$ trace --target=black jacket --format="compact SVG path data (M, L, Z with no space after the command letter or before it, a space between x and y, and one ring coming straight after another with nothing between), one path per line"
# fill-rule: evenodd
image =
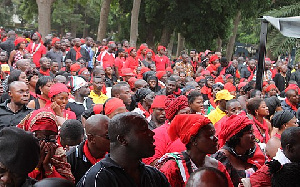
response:
M294 72L291 74L290 80L296 81L298 85L299 88L300 86L300 70L298 70Z
M76 52L72 47L68 53L67 52L66 59L71 59L74 63L76 60ZM82 56L82 58L84 58L86 62L90 61L90 57L89 54L85 48L81 47L80 52Z
M75 183L79 183L77 182L83 177L86 172L92 165L92 164L86 157L83 151L83 147L85 143L85 141L83 141L77 146L68 151L66 155L67 155L67 162L70 163L71 167L71 171L73 175L75 178Z

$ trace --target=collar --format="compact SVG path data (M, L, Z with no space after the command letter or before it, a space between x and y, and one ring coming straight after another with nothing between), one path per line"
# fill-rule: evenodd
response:
M273 156L273 159L278 160L281 164L282 165L287 163L291 163L291 162L284 154L282 149L278 148L278 150L275 156L274 158Z
M227 114L218 107L220 106L217 106L216 109L217 112L221 114L225 114L225 115Z
M124 170L120 165L110 158L110 153L108 154L106 154L104 159L101 160L102 163L106 165L105 166L106 168L113 167L119 168L123 170ZM145 164L140 161L139 163L139 167L145 167Z
M286 97L285 101L287 105L291 107L291 109L297 112L297 110L298 110L296 105L293 105Z
M91 163L93 165L101 160L102 158L97 159L92 156L89 150L88 145L88 141L86 140L83 147L83 151L86 157Z
M12 102L11 101L11 99L9 99L5 100L2 104L1 102L0 107L2 107L9 111L14 112L8 107L8 103ZM26 105L22 105L24 106L18 111L16 113L24 109L27 110L28 109Z
M90 94L93 98L94 96L97 97L97 96L100 97L100 96L104 95L101 91L101 94L100 95L96 94L93 89L92 91L91 89Z

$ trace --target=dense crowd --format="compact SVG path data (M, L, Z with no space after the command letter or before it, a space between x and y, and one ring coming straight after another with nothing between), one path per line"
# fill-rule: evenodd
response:
M299 109L300 63L292 64L289 58L280 58L276 61L264 58L263 90L255 90L257 65L257 58L252 58L235 56L231 59L224 58L221 52L191 50L182 52L178 58L170 57L166 48L160 45L151 50L146 43L142 43L139 48L131 47L126 39L121 42L103 40L95 42L90 36L84 39L72 38L70 32L59 38L54 35L47 35L43 41L39 32L18 34L13 31L6 32L2 29L0 40L0 61L1 65L0 106L0 186L141 186L175 186L296 186L300 184L299 178L300 144Z

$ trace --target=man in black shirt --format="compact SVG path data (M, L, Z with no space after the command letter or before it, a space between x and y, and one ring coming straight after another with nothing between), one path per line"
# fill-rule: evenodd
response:
M155 147L153 144L154 140L153 138L154 134L148 127L148 123L145 118L138 114L134 113L124 113L116 115L112 118L108 126L108 133L110 141L110 154L106 155L106 157L92 167L90 169L76 186L103 186L107 187L120 186L132 186L155 187L159 187L170 186L166 178L163 174L153 167L144 165L140 160L143 158L149 157L153 155L155 151Z
M18 125L23 118L33 110L27 108L26 105L28 103L30 95L29 94L29 89L27 85L23 82L19 81L13 81L9 86L9 91L8 93L11 99L12 100L6 100L4 103L0 104L0 130L5 127Z
M104 115L98 114L92 116L86 120L85 125L86 133L88 138L72 149L67 153L67 159L71 166L71 171L75 178L75 183L79 182L79 181L86 172L92 166L97 162L105 157L105 154L109 152L110 142L108 136L108 124L110 119Z

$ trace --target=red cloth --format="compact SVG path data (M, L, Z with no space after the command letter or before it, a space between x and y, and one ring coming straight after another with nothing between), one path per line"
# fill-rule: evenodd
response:
M128 84L129 84L131 89L135 88L135 82L138 80L134 77L132 77L128 80Z
M85 67L84 67L79 70L78 75L81 75L82 72L86 70L89 70Z
M247 85L247 82L240 82L238 85L238 90L239 90L243 87Z
M214 75L213 76L212 72L217 71L217 66L213 64L210 64L206 69L210 72L213 77Z
M70 70L71 71L76 71L76 72L80 70L81 67L80 66L78 63L75 63L71 65Z
M156 77L160 80L163 76L164 75L166 74L166 71L157 71L156 73Z
M188 100L186 96L182 95L180 96L175 99L170 101L168 100L166 100L166 105L167 107L165 113L166 113L165 115L168 120L171 121L177 113L179 111L184 108L188 107Z
M74 46L73 49L75 50L76 54L76 60L77 60L82 57L81 52L80 54L81 47Z
M136 69L139 65L137 58L132 58L134 57L130 56L126 59L125 64L125 66L123 67L127 68L131 68L133 71L136 70Z
M242 114L238 114L240 115L233 115L228 118L227 117L226 123L223 123L222 127L221 125L221 130L219 134L219 143L221 149L227 141L233 136L235 135L248 125L252 125L253 123L253 121L249 119L246 115Z
M143 79L143 75L145 72L152 71L150 69L146 67L142 67L140 72L137 76L138 79Z
M93 110L95 114L101 114L101 113L103 110L103 104L96 104L93 106Z
M102 63L100 65L104 66L103 67L104 70L105 68L111 66L109 67L113 67L114 66L115 58L114 54L113 53L109 53L106 49L105 51L101 52L97 59L97 60ZM118 64L119 66L121 65L119 64Z
M57 41L60 41L60 39L56 37L55 36L52 40L52 46L54 46Z
M176 115L174 119L172 121L168 130L168 133L172 141L176 140L178 137L183 142L181 143L187 144L189 143L191 136L192 136L198 133L199 129L203 128L202 127L211 123L211 121L207 118L201 115L197 114L179 114L181 115Z
M161 49L165 50L166 48L164 46L160 45L157 47L157 51L160 51Z
M275 84L271 84L269 85L268 85L265 91L268 92L269 92L273 89L276 89L277 88Z
M67 179L69 178L64 177L58 172L57 171L54 166L52 166L53 172L49 175L45 175L38 170L34 170L30 173L27 175L31 178L38 180L38 181L43 179L46 178L60 178Z
M105 105L105 115L108 115L112 113L117 109L122 107L126 107L122 100L118 98L112 98L108 100Z
M173 73L173 69L171 67L167 67L166 70L167 71L171 72L172 75Z
M156 70L159 71L164 71L166 70L166 66L169 66L170 62L169 58L168 57L164 55L160 57L161 56L155 55L154 62L155 60Z
M293 90L291 89L295 90L299 95L299 89L298 85L294 84L289 84L289 86L285 89L285 93L289 90Z
M165 101L167 97L164 95L157 95L153 101L152 105L151 106L152 110L154 108L166 108L166 106Z
M123 57L116 57L115 61L114 65L115 63L115 67L118 67L118 72L120 76L121 74L121 69L124 67L126 59Z
M92 165L93 165L101 160L102 158L97 159L92 156L88 148L88 141L86 140L84 144L83 149L84 154L88 160L89 160Z
M215 135L218 137L220 132L222 128L223 123L227 123L226 122L228 118L228 116L226 115L222 117L219 121L215 123L214 128L215 126L215 131L216 131Z
M47 50L45 46L41 43L40 44L42 45L31 43L27 46L26 50L32 55L33 61L38 69L40 66L40 65L39 61L41 57L47 53Z
M252 71L249 66L247 68L250 73L250 75L248 79L248 83L249 82L253 79L254 73L256 68L255 67Z
M200 77L196 77L195 81L198 82L201 80L205 79L205 77L203 76L198 76Z
M61 83L57 83L51 86L49 91L48 94L49 98L53 98L52 97L63 92L69 93L68 89L66 85Z
M21 37L19 37L15 39L15 45L16 47L19 43L26 42L26 39Z
M202 94L206 94L210 100L213 96L212 95L212 88L207 88L209 87L205 86L201 88L201 92Z
M218 57L217 55L212 55L210 58L209 62L212 63L219 58Z
M138 108L144 112L142 113L146 116L144 117L147 118L151 115L150 114L146 109L145 110L141 103L138 103Z
M271 175L268 170L269 170L269 167L267 165L263 165L262 167L250 176L250 182L252 187L259 187L263 186L266 187L270 187L272 186L271 181Z
M52 131L58 133L58 129L56 121L52 120L54 119L44 117L42 118L41 118L35 121L36 122L32 125L31 129L31 133L32 132L39 130L47 130Z
M285 101L287 104L288 105L292 108L292 111L293 109L296 113L298 109L296 105L293 105L286 97Z
M224 85L224 89L228 90L230 92L236 91L236 87L230 82L228 82Z
M41 74L45 76L50 76L50 69L49 69L45 72L46 71L42 71L42 69L39 70L40 74Z
M186 148L184 144L178 139L172 142L167 132L168 127L169 129L169 124L166 122L165 124L153 130L154 134L155 133L154 137L153 137L155 141L154 144L156 146L155 149L155 154L151 157L145 158L141 160L146 164L150 164L156 160L161 158L165 153L180 152L181 152L187 149Z
M268 125L266 120L264 118L263 123L262 125L258 120L257 121L255 117L253 117L253 120L256 125L253 125L253 133L255 136L257 140L258 140L262 143L267 143L270 138L268 131ZM264 131L265 137L263 137L263 136L258 129L257 126L258 126Z

